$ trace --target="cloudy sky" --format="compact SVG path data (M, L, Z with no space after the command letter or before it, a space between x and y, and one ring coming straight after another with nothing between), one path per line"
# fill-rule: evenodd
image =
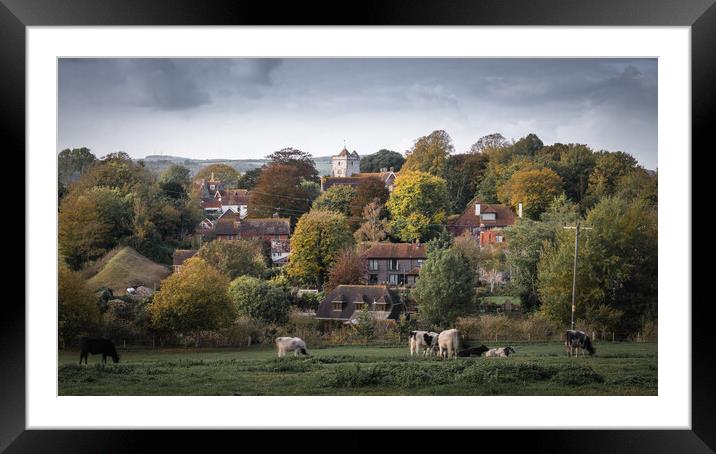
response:
M596 150L625 151L636 157L643 166L653 169L657 167L657 59L288 59L60 59L59 64L59 125L58 152L65 148L88 146L98 157L114 151L124 151L136 159L153 153L195 158L259 158L284 147L295 147L319 157L335 154L345 145L363 156L384 148L402 152L410 148L417 138L443 128L453 139L456 152L462 152L483 135L498 132L513 140L534 132L546 143L586 143Z

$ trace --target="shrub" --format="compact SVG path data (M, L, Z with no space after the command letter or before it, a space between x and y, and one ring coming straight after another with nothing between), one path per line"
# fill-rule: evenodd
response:
M289 302L289 294L284 287L249 276L240 276L229 284L229 295L238 313L244 316L267 323L285 324L288 320Z
M605 378L589 367L585 366L580 366L578 367L572 367L563 369L557 372L557 374L553 377L553 381L565 385L581 385L597 383L603 383Z

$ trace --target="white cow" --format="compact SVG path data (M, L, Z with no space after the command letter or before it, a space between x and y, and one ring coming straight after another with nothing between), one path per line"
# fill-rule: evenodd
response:
M507 357L511 354L515 354L515 350L510 346L506 346L508 347L497 348L491 349L485 353L485 357Z
M411 331L410 334L409 342L411 357L415 354L419 354L422 352L424 356L429 356L435 353L435 351L437 344L438 333L425 331Z
M441 332L438 337L438 344L440 356L444 358L449 358L451 355L457 358L457 354L460 348L460 335L458 329L449 329Z
M285 357L286 352L294 351L294 356L298 356L299 354L308 355L306 344L301 338L295 337L278 337L275 341L278 351L278 357Z

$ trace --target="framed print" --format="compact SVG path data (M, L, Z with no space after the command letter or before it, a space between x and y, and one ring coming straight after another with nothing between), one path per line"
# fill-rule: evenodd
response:
M676 5L636 0L584 6L565 2L410 3L370 2L349 15L314 16L309 8L274 9L245 1L205 7L191 1L136 7L129 1L100 6L90 2L4 2L0 8L5 136L25 152L25 307L11 306L4 316L3 417L0 445L9 451L89 449L93 442L118 451L133 446L131 429L444 429L517 430L514 443L527 447L588 446L594 451L709 452L713 449L713 337L704 305L693 296L692 281L702 273L691 264L692 151L705 145L707 123L713 116L716 10L709 0Z

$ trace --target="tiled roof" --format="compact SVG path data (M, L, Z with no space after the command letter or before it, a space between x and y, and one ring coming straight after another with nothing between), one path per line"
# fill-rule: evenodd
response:
M475 214L475 205L480 202L477 197L468 204L462 215L448 224L448 228L454 235L458 235L465 230L471 230L482 225L486 228L503 227L512 226L515 222L515 213L507 206L499 204L481 204L480 213L495 213L495 220L489 220L481 219L481 216Z
M344 147L335 157L346 157L350 156L351 153Z
M258 219L245 219L240 222L239 232L242 237L273 235L290 235L290 219L286 218L260 218Z
M239 224L235 221L233 217L229 216L228 218L220 218L216 223L213 231L214 235L238 235L239 229Z
M417 243L377 243L362 254L362 257L368 259L390 258L397 259L426 259L426 254L425 245Z
M250 196L249 191L245 189L228 189L223 191L222 198L222 205L248 205Z
M339 285L324 297L320 304L316 313L316 317L322 319L348 320L355 318L356 312L355 302L363 302L368 304L368 308L375 318L384 319L397 319L403 310L403 306L397 294L387 286L381 285ZM376 311L373 302L379 303L384 302L388 304L387 311ZM333 301L343 301L342 310L333 310Z
M209 198L204 198L201 200L201 204L202 208L206 209L209 208L217 208L215 209L221 208L222 205L220 201L215 199L212 197L207 197Z
M198 251L193 249L186 250L188 249L176 249L174 253L173 260L173 265L181 265L188 259L194 256Z
M279 240L271 239L271 253L290 253L290 240Z

